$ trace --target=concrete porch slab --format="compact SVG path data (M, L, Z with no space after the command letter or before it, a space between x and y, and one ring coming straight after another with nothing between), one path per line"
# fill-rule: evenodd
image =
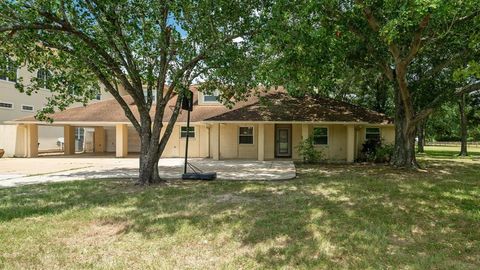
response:
M26 158L12 158L0 159L0 187L13 187L21 185L43 183L95 179L106 179L119 178L134 179L138 177L138 157L124 158L116 158L107 156L99 157L78 156L74 157L64 156L54 157ZM296 175L296 170L292 161L259 161L237 160L225 160L217 161L210 159L190 159L189 162L205 172L217 172L218 180L243 180L260 181L293 179ZM173 180L180 179L183 171L183 158L165 158L160 160L159 165L160 176L165 179Z

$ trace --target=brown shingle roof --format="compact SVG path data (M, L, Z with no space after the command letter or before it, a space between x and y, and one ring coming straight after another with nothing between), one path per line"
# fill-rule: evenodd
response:
M318 96L293 97L281 90L276 92L271 92L261 97L255 102L234 110L206 119L208 121L281 121L304 122L363 122L379 124L390 124L394 121L385 115L365 108L344 102Z
M196 88L192 88L194 95L194 108L191 114L191 122L210 121L286 121L318 122L322 121L335 122L365 122L379 124L393 123L391 119L382 114L357 106L347 103L326 98L309 96L294 98L290 96L283 90L271 91L263 94L259 97L253 96L244 101L239 102L231 109L224 106L214 105L198 105L198 92ZM56 122L116 122L120 123L129 122L117 100L111 99L90 104L84 107L78 107L55 113L49 116ZM169 102L164 114L164 122L169 121L177 98L175 95ZM139 118L137 107L130 96L123 96L125 100L136 117ZM183 110L176 121L180 122L186 122L187 113ZM14 121L19 122L26 122L35 121L34 117L27 117ZM150 111L153 117L155 108Z

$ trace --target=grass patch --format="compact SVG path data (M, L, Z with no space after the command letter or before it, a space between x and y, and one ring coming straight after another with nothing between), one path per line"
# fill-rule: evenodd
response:
M421 154L418 155L420 156L424 156L436 159L480 159L480 147L468 147L468 152L469 156L467 157L460 157L458 156L460 152L460 146L426 146L425 149L425 153Z
M131 182L117 180L83 181L26 186L0 190L0 268L15 269L77 269L86 268L107 269L184 268L207 269L215 268L232 269L271 268L342 269L346 268L361 269L480 269L480 178L478 174L480 163L427 158L422 161L428 168L428 172L407 172L383 166L344 165L298 166L298 179L282 182L172 182L167 186L143 188L134 186Z

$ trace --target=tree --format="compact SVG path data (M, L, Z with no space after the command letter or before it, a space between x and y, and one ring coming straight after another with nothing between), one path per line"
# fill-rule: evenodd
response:
M346 68L366 71L370 74L382 74L390 83L394 91L396 134L395 149L391 164L400 167L418 167L415 156L415 140L417 125L421 123L454 92L456 88L427 88L418 86L434 79L445 71L454 70L460 61L464 63L470 59L469 49L464 46L479 30L478 24L473 24L480 12L477 1L414 1L356 0L309 1L291 9L289 1L279 1L278 7L274 9L274 15L280 23L276 22L269 28L279 36L267 40L266 48L277 53L271 53L273 60L267 69L275 79L289 77L291 86L295 84L298 89L312 88L334 90L336 80L344 75ZM415 104L418 94L425 91L430 91L430 102L419 107ZM277 63L293 63L287 69ZM280 67L276 71L273 66ZM431 86L438 87L435 82ZM296 74L288 76L284 74Z
M20 0L16 1L1 1L0 30L1 49L17 62L27 64L30 69L48 68L51 72L51 89L55 94L44 111L37 116L43 120L56 109L63 109L74 101L87 102L98 90L100 83L118 102L140 137L141 144L139 184L147 184L160 181L158 174L158 161L167 143L179 113L182 98L178 98L171 117L165 127L162 121L169 100L184 95L192 83L200 79L205 81L206 91L216 87L226 91L227 98L240 98L256 85L253 71L256 65L250 40L261 25L263 2L254 0L214 1L198 1L176 0L169 1L117 0L100 1L96 0L69 1L55 0ZM32 92L38 89L40 81L25 82L20 78L18 88L23 91ZM130 96L139 111L132 111L118 90L123 87Z
M458 104L459 104L460 125L461 150L460 151L459 156L464 156L462 157L468 156L467 145L468 130L467 126L466 107L466 94L462 93L460 96Z
M468 96L470 102L473 108L478 107L476 103L478 101L476 98L475 92L480 91L480 66L476 61L471 61L463 68L456 70L454 77L457 81L466 82L464 86L457 89L456 93L459 97L459 103L458 101L460 120L460 128L461 148L459 156L468 156L468 147L467 143L468 135L468 129L467 106L467 102L466 100ZM478 46L478 41L480 39L477 35L468 46L479 53L480 53L480 49ZM471 95L474 98L470 98ZM474 109L471 110L473 113Z

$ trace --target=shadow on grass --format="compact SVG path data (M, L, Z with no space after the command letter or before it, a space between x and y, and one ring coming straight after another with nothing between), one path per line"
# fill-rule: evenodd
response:
M452 266L471 268L480 264L480 233L477 226L480 219L480 182L478 175L480 165L453 164L442 161L429 162L429 172L417 172L394 170L386 166L336 165L298 166L299 179L282 182L192 182L186 183L172 182L170 186L141 188L124 181L90 181L30 186L0 190L0 222L6 222L16 218L51 215L75 208L124 207L129 209L106 217L114 222L128 222L129 226L123 233L137 232L142 234L146 241L153 240L161 235L173 236L186 225L205 235L215 237L225 231L230 232L230 241L237 241L251 252L247 255L262 267L271 268L293 267L308 268L386 268L448 268Z

